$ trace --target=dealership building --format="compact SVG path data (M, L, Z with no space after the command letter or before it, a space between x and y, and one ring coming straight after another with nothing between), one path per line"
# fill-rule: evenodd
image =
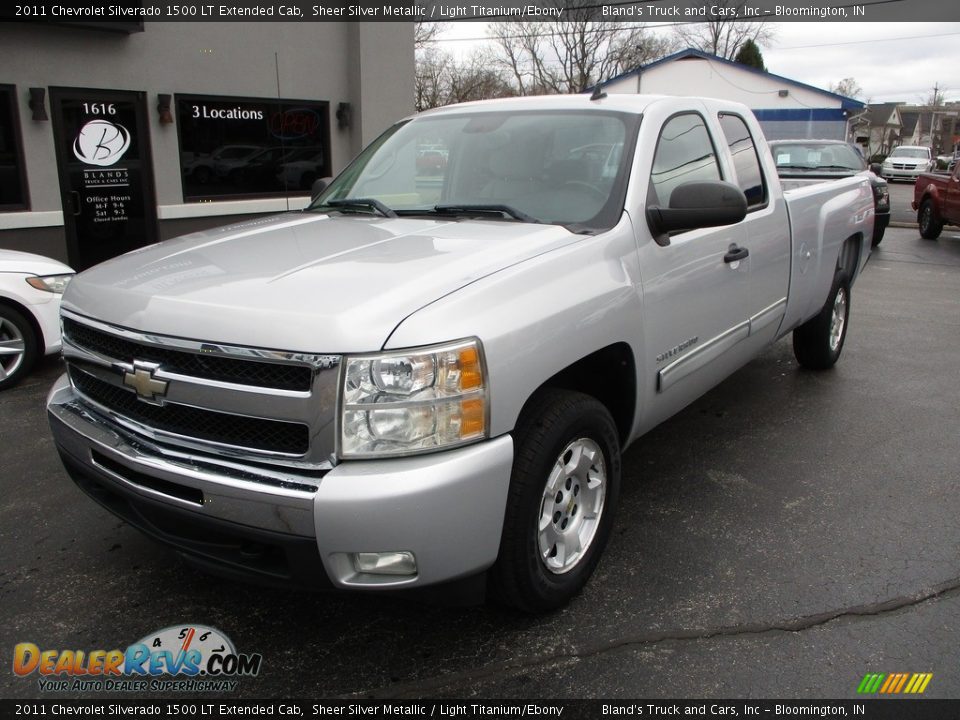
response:
M62 259L79 270L123 252L167 238L263 214L303 208L314 180L337 173L357 152L393 122L413 112L414 82L413 24L407 23L264 22L154 22L106 23L0 23L0 248L23 250Z

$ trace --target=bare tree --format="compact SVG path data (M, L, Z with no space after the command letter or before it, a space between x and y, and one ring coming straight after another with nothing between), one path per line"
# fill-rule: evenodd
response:
M449 64L449 86L445 104L514 96L516 92L508 79L492 59L489 49L479 49L462 61Z
M417 53L415 71L415 108L418 112L446 104L446 99L449 94L449 67L453 60L449 55L434 48L428 48Z
M414 23L414 48L416 52L425 49L437 40L446 27L447 23L441 22L427 22L423 21Z
M945 93L946 89L939 86L939 83L935 83L935 85L931 88L931 92L926 97L924 103L925 105L936 108L945 104Z
M642 25L613 22L596 22L592 20L596 9L592 7L568 7L565 16L573 19L557 23L524 22L520 23L492 23L487 32L495 44L497 62L509 74L520 95L570 93L582 92L592 85L669 53L674 41L655 36Z
M853 77L847 77L836 83L831 83L829 87L829 91L846 97L858 99L863 98L863 89Z
M748 21L742 20L745 10L745 2L734 0L718 0L714 4L728 13L710 22L682 24L675 27L674 32L676 37L684 47L690 47L728 59L734 59L741 45L748 39L759 45L768 44L775 36L776 32L773 25L760 21Z
M492 60L488 49L480 49L464 59L458 59L435 48L429 48L418 53L415 78L415 107L418 112L452 103L511 96L516 94L514 87L501 68Z

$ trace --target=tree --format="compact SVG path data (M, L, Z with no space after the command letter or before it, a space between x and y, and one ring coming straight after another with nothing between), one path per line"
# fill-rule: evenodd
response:
M735 58L735 62L765 71L766 69L760 49L752 39L748 38L740 47Z
M762 44L767 45L774 39L776 32L774 26L761 21L746 22L740 19L746 12L745 3L732 0L718 0L714 4L725 13L718 19L703 23L679 24L674 30L675 35L684 47L689 47L713 54L726 59L734 59L739 49L747 40L751 40L758 45Z
M414 48L416 52L427 48L431 43L435 42L446 27L447 23L439 22L422 22L414 22Z
M568 5L565 16L572 19L557 23L527 22L503 22L490 24L487 32L495 44L497 62L512 79L520 95L540 94L579 93L597 83L669 53L675 41L654 36L644 26L619 22L594 22L595 9L592 5L580 7Z
M945 89L940 87L938 83L935 83L930 93L926 98L924 104L931 107L939 107L945 104Z
M830 92L846 97L859 99L863 97L863 90L853 77L847 77L835 84L831 84L829 87Z

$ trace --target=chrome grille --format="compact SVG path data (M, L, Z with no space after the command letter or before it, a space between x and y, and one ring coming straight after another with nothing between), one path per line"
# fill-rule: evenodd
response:
M234 415L168 403L162 406L148 404L140 401L134 392L98 379L73 365L68 371L75 388L94 402L125 417L154 429L180 436L232 446L293 455L305 455L309 446L309 431L306 425L295 423Z
M63 308L63 352L73 386L89 408L114 421L119 429L195 455L199 453L314 471L329 470L335 447L335 418L340 356L292 352L219 344L146 333L99 322ZM132 366L149 365L150 378L162 381L165 391L159 398L138 396L138 391L125 384Z
M194 377L253 386L289 390L310 391L313 369L305 366L228 358L222 356L176 350L133 341L97 330L68 318L63 319L63 331L68 340L76 346L116 360L131 362L135 359L158 363L168 371Z

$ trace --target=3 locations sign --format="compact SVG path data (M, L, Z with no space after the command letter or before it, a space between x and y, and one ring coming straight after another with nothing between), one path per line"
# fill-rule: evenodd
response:
M294 192L308 192L315 179L330 176L329 129L329 103L321 101L248 99L178 95L176 101L184 196L187 201L216 198L284 195Z

